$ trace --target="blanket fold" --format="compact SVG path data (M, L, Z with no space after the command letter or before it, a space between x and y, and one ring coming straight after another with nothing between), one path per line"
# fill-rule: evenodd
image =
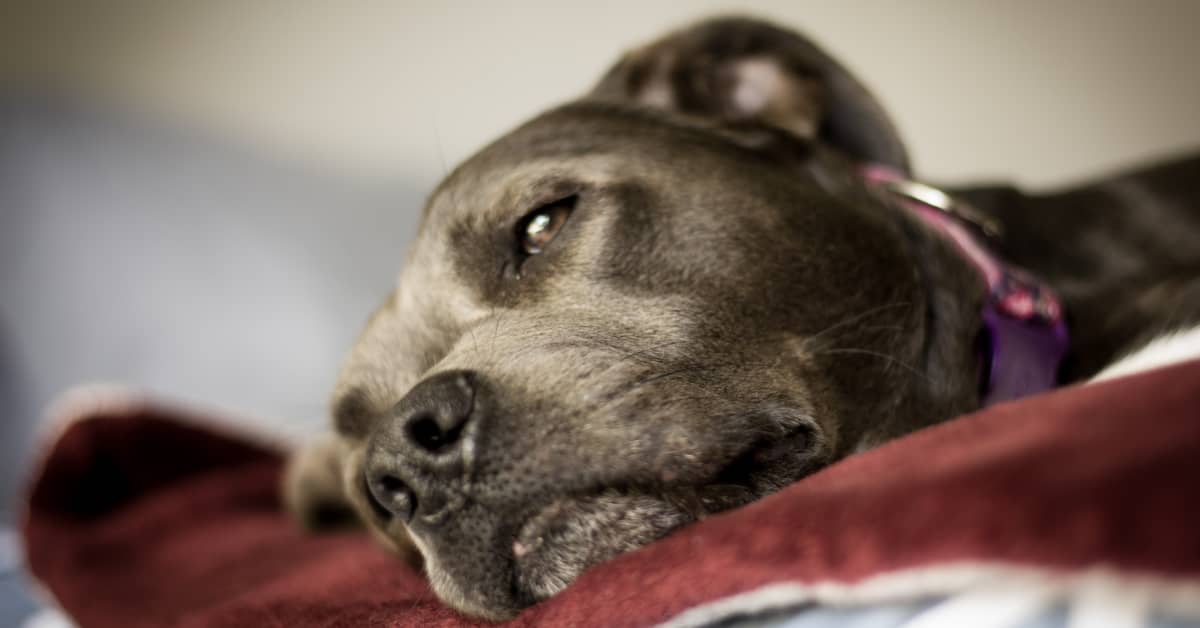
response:
M786 582L811 588L816 603L861 604L954 592L979 580L965 575L1038 572L1069 576L1098 570L1159 585L1178 601L1200 602L1200 361L1102 384L1074 387L998 406L917 433L841 462L751 505L704 520L649 546L591 569L559 596L524 611L511 625L651 625L724 597ZM81 626L428 626L489 625L464 618L438 603L421 576L377 547L360 529L308 536L286 519L278 499L281 452L205 427L203 419L149 402L128 408L85 411L53 443L31 488L24 530L29 568Z

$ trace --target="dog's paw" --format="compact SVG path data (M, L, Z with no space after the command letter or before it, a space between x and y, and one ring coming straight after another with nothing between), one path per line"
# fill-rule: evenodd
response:
M346 460L353 459L344 441L336 436L329 436L298 449L289 457L283 477L282 494L284 506L296 522L306 529L314 532L349 526L357 526L363 523L359 512L370 507L365 505L365 493L348 494L348 485L346 473ZM423 559L407 534L388 535L371 526L368 531L402 560L415 568L421 568Z
M285 507L297 522L307 529L318 530L356 524L358 520L357 514L345 494L342 477L340 443L336 438L330 437L310 444L293 453L289 459L283 477L282 497Z

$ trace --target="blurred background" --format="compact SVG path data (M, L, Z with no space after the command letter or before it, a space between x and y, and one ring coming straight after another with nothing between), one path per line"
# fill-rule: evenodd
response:
M303 434L324 425L324 405L340 360L369 312L390 288L425 195L448 168L521 120L586 90L621 50L714 11L756 13L808 32L874 88L907 138L919 173L937 181L1012 180L1034 187L1053 186L1200 146L1199 2L1158 0L826 2L783 0L751 2L312 2L301 0L29 2L0 1L0 408L0 517L10 522L45 406L56 394L79 383L122 383L160 396L231 412L280 433Z

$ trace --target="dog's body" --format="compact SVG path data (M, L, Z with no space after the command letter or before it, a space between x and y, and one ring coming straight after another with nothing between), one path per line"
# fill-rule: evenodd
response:
M1060 293L1070 314L1071 350L1060 376L1064 383L1082 380L1160 337L1191 328L1200 322L1200 155L1101 180L1097 183L1052 194L1029 196L1011 188L996 187L959 190L954 193L1001 220L1009 234L996 243L1000 253L1007 259L1038 274Z
M691 520L759 498L843 456L981 406L978 342L987 288L977 271L948 240L864 182L858 168L867 162L907 171L904 146L871 96L827 55L799 36L753 20L728 19L702 23L624 57L582 100L550 111L495 142L454 171L430 197L417 241L395 292L374 315L344 368L333 402L337 437L297 457L287 487L290 504L307 520L326 507L349 503L377 534L402 551L415 544L437 594L459 609L486 617L503 617L559 591L588 566L650 541ZM1200 323L1200 159L1192 158L1068 192L1033 196L1005 187L955 192L1002 225L1005 233L991 244L1002 257L1043 277L1065 301L1073 340L1059 374L1062 383L1080 381L1160 333Z

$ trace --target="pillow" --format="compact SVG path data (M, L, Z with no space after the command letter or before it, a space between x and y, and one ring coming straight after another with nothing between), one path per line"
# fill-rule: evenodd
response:
M1134 587L1155 607L1200 619L1200 361L1101 384L1072 387L981 411L916 433L837 463L765 499L686 527L648 546L592 568L561 594L525 611L508 626L645 625L671 620L677 625L697 625L764 608L800 604L869 605L950 595L984 584L1018 586L1069 597L1102 580L1118 590ZM282 452L224 428L227 422L144 400L82 410L48 450L30 493L25 529L29 568L82 626L436 626L483 625L441 605L419 574L378 548L361 529L307 536L282 513L278 491Z

